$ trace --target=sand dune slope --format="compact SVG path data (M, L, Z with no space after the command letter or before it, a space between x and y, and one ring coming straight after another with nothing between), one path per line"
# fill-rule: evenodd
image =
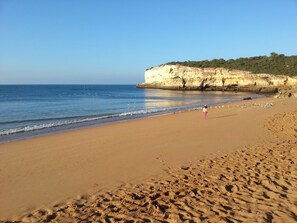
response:
M159 160L167 171L165 175L138 185L125 185L115 190L95 194L91 196L82 196L62 204L58 204L51 208L37 210L18 219L23 222L297 222L297 133L297 111L277 114L267 120L265 126L268 132L275 136L271 141L248 147L228 155L202 160L174 169L170 168L163 160Z

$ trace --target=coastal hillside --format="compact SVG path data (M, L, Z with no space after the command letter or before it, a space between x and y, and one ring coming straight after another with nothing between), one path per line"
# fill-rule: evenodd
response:
M157 66L149 69L145 71L145 82L136 86L143 88L176 89L174 90L203 90L226 91L249 91L263 93L276 93L280 91L295 88L297 85L297 76L292 75L297 72L297 56L288 57L275 54L273 54L269 57L258 57L249 58L226 61L220 60L193 62L173 62ZM273 69L280 71L285 71L280 68L282 66L275 66L275 61L279 60L282 61L286 64L287 70L291 70L291 66L296 69L290 73L283 72L284 75L278 75L266 72ZM268 63L270 59L272 63ZM283 61L290 61L288 63ZM259 64L254 66L253 64Z
M282 54L271 53L270 56L260 56L245 58L231 59L229 60L219 59L199 61L172 62L167 63L167 65L181 65L185 66L202 68L213 67L217 67L229 69L234 69L239 70L250 71L251 73L258 74L264 73L278 75L297 76L297 56L286 56Z

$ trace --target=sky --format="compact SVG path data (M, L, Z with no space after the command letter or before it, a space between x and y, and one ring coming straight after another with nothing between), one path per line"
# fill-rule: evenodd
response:
M148 68L169 62L176 61L223 59L268 55L272 52L288 55L297 55L297 0L250 0L246 1L234 0L92 0L0 0L0 84L136 84L144 81L144 72Z

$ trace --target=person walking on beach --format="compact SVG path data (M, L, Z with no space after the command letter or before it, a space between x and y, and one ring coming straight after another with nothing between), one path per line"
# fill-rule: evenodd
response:
M207 109L207 105L204 105L202 111L203 111L204 119L205 120L206 120L208 111Z

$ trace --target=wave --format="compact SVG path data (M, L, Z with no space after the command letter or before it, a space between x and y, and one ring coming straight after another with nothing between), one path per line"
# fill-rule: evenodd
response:
M0 124L10 124L23 123L34 122L51 121L63 120L79 118L84 118L99 117L96 115L86 115L82 116L70 116L60 117L44 118L34 119L18 120L4 121L0 122ZM107 113L106 115L108 115ZM103 114L102 116L104 116Z
M8 129L0 130L0 136L10 135L18 133L34 131L62 126L73 125L81 123L85 123L95 121L99 121L94 124L99 124L109 122L129 119L146 117L147 116L168 113L185 110L192 110L201 107L206 102L199 102L199 103L173 107L166 107L160 108L139 110L126 112L115 114L106 114L98 116L99 115L79 116L64 117L52 118L39 119L23 120L17 120L2 122L0 124L28 123L43 122L39 124L28 124L25 126L12 128ZM235 101L242 100L240 99L229 99L227 100L223 100L215 102L208 102L207 105L220 104ZM102 122L100 123L100 119ZM75 128L75 126L72 127Z
M1 124L23 123L30 122L39 122L43 121L47 123L31 125L13 128L2 130L0 130L0 136L8 135L13 134L32 131L56 127L69 125L76 124L93 121L116 118L122 118L130 116L139 116L143 115L143 116L151 114L166 112L169 112L176 109L175 107L170 107L172 108L165 108L145 110L141 110L121 113L117 114L113 114L97 116L91 115L93 116L77 116L73 117L53 118L42 119L22 120L17 120L13 121L1 122ZM50 121L55 121L53 122L48 122Z

